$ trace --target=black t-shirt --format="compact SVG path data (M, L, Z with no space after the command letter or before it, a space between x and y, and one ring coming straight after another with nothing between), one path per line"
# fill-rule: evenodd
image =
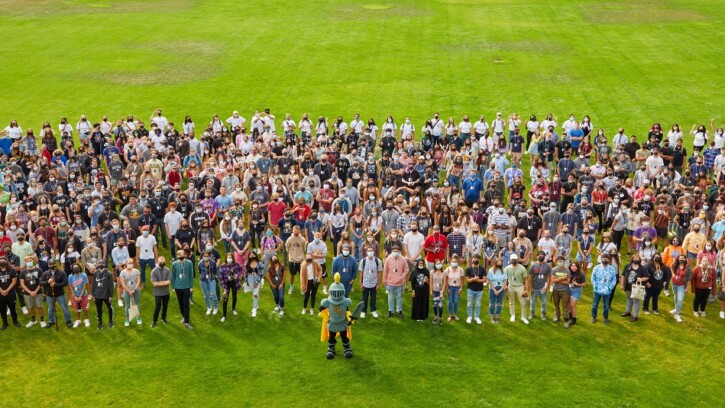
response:
M633 269L633 264L628 264L622 272L622 276L624 280L625 286L625 291L631 291L632 285L636 282L638 278L642 278L649 277L649 269L645 267L640 264L637 269Z
M9 268L7 270L1 271L0 272L0 288L3 290L7 290L10 286L12 282L12 280L16 278L17 274L13 269Z
M177 231L175 238L182 244L188 244L190 245L195 236L194 231L189 228L185 229L181 228Z
M485 268L479 265L478 267L471 266L466 269L465 274L467 278L475 278L473 277L481 278L487 276L487 272L486 272ZM474 291L483 291L483 283L479 282L471 282L467 284L467 288Z
M517 227L520 229L525 230L526 236L529 240L534 241L538 239L538 232L542 226L542 221L537 215L532 218L528 218L528 216L525 216L518 221Z
M38 288L39 284L40 277L42 276L42 271L38 268L34 268L22 271L20 275L20 279L24 281L25 285L30 291L34 291ZM29 293L23 290L24 295Z
M232 234L231 240L233 241L240 250L243 250L245 246L250 240L250 236L249 232L245 230L240 234L238 230L235 230Z

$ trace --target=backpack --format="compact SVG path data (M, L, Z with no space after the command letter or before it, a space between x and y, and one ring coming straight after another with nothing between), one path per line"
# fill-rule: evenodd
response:
M363 272L365 271L365 267L367 258L366 256L362 261L361 264ZM379 270L380 268L380 262L381 262L377 257L375 258L376 266Z

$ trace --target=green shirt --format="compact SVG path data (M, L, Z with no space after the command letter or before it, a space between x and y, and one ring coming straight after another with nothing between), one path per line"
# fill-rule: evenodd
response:
M194 280L193 266L191 261L186 258L182 264L179 260L172 262L171 281L173 289L186 289L193 288Z
M523 286L528 275L527 269L520 264L514 265L512 264L505 267L504 270L508 277L508 281L510 286Z

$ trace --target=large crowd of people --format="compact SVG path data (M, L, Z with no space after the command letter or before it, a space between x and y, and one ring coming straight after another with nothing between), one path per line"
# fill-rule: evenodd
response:
M417 321L458 322L461 299L465 292L465 322L482 324L481 305L488 302L488 321L497 325L503 316L528 324L534 317L571 327L581 312L593 322L609 323L612 306L630 323L651 314L681 322L687 314L706 319L707 304L719 301L719 319L725 319L725 293L719 284L725 249L725 134L715 124L693 125L689 133L675 123L668 131L655 122L640 138L620 128L612 134L573 114L560 124L551 113L542 120L498 113L493 120L442 118L437 112L418 129L408 117L399 123L390 115L379 126L374 119L310 117L276 119L269 109L254 113L249 121L235 111L226 120L218 115L198 126L189 115L176 124L157 109L148 121L132 116L113 121L104 116L98 123L83 116L74 124L64 117L57 126L45 121L37 131L13 121L0 133L0 309L4 331L11 323L19 327L90 327L90 309L95 307L97 328L113 327L117 314L126 326L151 318L151 327L168 323L168 304L173 292L178 302L180 322L191 330L190 310L195 299L222 322L244 310L256 318L265 284L271 289L275 313L281 317L293 307L303 315L316 313L319 289L326 294L328 279L339 273L347 294L364 301L363 318L410 318ZM378 293L385 291L388 311L378 314ZM143 291L152 291L154 308L141 305ZM592 293L591 307L578 304L586 292ZM238 295L252 293L247 306L239 306Z

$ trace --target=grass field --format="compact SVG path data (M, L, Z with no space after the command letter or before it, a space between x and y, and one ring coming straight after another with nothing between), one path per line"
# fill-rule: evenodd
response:
M3 51L0 108L2 128L14 117L24 127L38 129L46 119L55 127L63 115L73 124L82 113L92 119L133 114L145 120L160 106L168 118L179 122L190 113L199 127L218 112L223 118L237 108L248 120L254 110L270 107L280 123L285 113L351 117L356 111L381 123L386 115L410 116L417 127L436 110L442 117L485 114L489 122L496 111L543 115L553 111L561 121L571 112L588 115L611 135L621 125L631 134L643 135L655 120L667 128L676 121L685 128L723 116L722 50L725 3L705 0L619 1L487 0L375 1L214 1L0 0L0 45ZM711 305L707 319L691 317L691 295L687 296L683 324L677 326L668 314L672 298L662 298L663 316L645 316L633 326L615 315L610 326L588 324L591 287L579 305L580 324L567 331L549 322L509 323L475 326L366 319L354 328L354 360L324 360L325 346L319 342L319 317L299 316L301 295L286 296L288 315L281 319L271 315L272 295L265 286L260 316L250 318L251 297L241 297L240 315L223 323L204 315L200 293L192 310L193 333L179 326L175 298L171 303L170 326L150 329L153 298L145 293L141 303L144 327L68 330L10 329L0 335L3 346L0 382L5 384L0 405L9 406L311 406L318 403L342 406L716 406L722 395L724 326ZM618 291L613 314L623 311L624 295ZM378 304L383 311L387 304L381 291Z

